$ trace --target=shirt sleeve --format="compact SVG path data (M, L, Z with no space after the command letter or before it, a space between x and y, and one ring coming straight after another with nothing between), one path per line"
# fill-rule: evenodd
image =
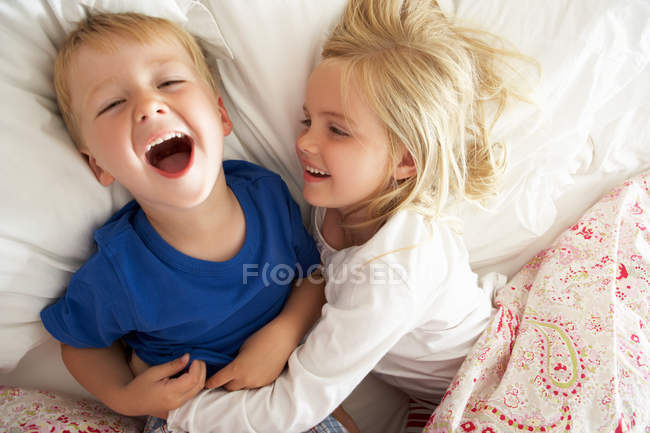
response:
M342 402L390 349L412 328L417 304L403 280L384 281L380 284L370 282L367 270L357 270L354 283L338 275L336 281L332 278L327 286L328 301L323 310L323 315L306 340L290 357L287 370L271 385L258 389L225 393L220 390L204 391L185 405L169 413L168 423L171 428L205 432L231 431L244 432L303 432L317 424Z
M116 340L134 329L130 312L130 302L122 296L121 284L110 263L102 254L96 253L73 275L63 297L41 312L41 318L46 329L54 338L61 342L77 348L108 347Z

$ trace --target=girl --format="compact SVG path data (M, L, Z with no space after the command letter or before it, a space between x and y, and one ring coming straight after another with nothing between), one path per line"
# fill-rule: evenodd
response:
M324 46L323 59L309 78L304 109L304 128L297 141L296 150L304 171L303 196L315 208L315 236L325 271L327 301L320 320L303 345L290 357L288 370L270 387L247 391L244 399L236 394L204 393L169 415L168 422L190 431L301 431L328 415L370 371L409 394L414 404L426 407L426 416L418 424L415 415L408 426L420 430L493 313L490 295L480 288L468 262L468 254L458 233L444 216L445 207L454 200L480 200L495 193L498 180L505 168L505 148L489 141L488 131L512 92L505 79L508 68L504 59L522 57L488 46L476 32L465 31L452 24L431 0L351 0L340 22ZM209 387L221 385L216 379L207 383Z

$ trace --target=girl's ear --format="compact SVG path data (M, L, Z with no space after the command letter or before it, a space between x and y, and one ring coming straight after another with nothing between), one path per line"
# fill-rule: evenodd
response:
M402 158L399 164L395 167L394 171L393 176L395 180L401 180L409 178L416 174L416 168L413 159L411 155L408 151L404 150Z
M81 150L82 153L87 159L88 164L100 184L104 186L109 186L114 182L115 178L108 172L101 167L97 162L95 158L86 151Z

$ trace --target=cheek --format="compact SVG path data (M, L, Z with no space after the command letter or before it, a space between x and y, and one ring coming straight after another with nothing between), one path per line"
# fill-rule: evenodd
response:
M184 106L186 107L185 112L190 113L192 118L200 119L205 122L206 122L205 127L211 127L216 131L217 127L222 125L222 116L218 104L213 100L202 95L202 97L194 98L188 98L183 101Z
M363 185L364 193L370 193L374 192L384 184L388 176L387 166L387 161L380 158L367 158L364 162L351 165L352 176L359 185Z

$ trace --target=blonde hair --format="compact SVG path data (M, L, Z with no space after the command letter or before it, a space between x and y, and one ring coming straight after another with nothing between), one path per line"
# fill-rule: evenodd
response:
M67 129L76 145L81 145L76 116L72 109L68 73L75 54L80 47L89 46L100 51L109 52L118 50L116 39L120 38L144 44L157 40L162 40L179 43L188 53L198 73L214 91L218 94L217 84L201 48L192 35L179 26L165 19L134 13L99 13L88 17L78 25L76 29L67 36L59 50L55 61L54 72L54 83L58 106Z
M405 150L415 163L416 175L395 183L388 172L383 190L360 206L367 206L371 212L371 220L366 223L382 223L402 208L409 206L428 216L437 217L451 198L479 201L496 192L499 179L505 170L506 147L489 141L490 129L503 110L509 98L520 94L506 80L507 75L517 75L506 59L532 60L515 52L492 46L485 41L486 37L495 42L501 40L486 33L457 26L447 18L433 0L350 0L342 18L325 44L322 54L324 62L340 62L343 66L343 97L349 94L347 88L353 84L357 86L362 96L386 127L393 167L401 161ZM490 109L494 114L491 122L486 118Z

